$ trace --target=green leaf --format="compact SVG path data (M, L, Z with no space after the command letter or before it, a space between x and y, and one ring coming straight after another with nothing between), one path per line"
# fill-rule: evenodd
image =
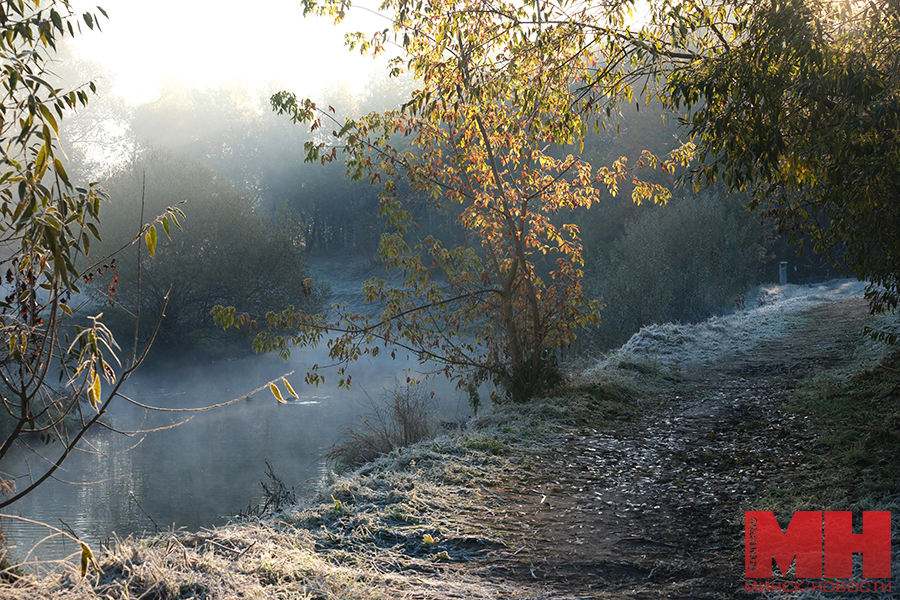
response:
M39 110L49 125L53 128L54 132L58 135L59 133L58 124L50 109L44 104L39 104L38 106Z
M63 32L63 24L61 15L54 9L50 12L51 20L58 31Z
M162 221L162 225L165 232L167 236L167 238L170 238L170 231L168 218L165 216L163 216Z
M47 145L42 145L35 160L35 172L38 179L42 177L46 169L47 149Z
M85 225L91 233L98 241L102 241L98 230L94 223L88 222Z
M54 167L56 172L67 186L71 188L71 184L66 171L62 163L58 158L54 158Z

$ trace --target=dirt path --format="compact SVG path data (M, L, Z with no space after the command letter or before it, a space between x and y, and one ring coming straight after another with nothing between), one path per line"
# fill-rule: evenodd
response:
M515 481L495 492L499 498L490 525L504 529L514 544L485 567L485 575L535 583L569 597L640 598L726 598L740 596L743 558L743 510L757 499L766 486L789 484L795 470L801 470L812 436L809 423L778 409L788 390L812 371L849 362L867 313L865 300L849 298L827 303L781 338L742 356L732 357L685 375L671 391L649 403L646 417L610 430L588 431L553 440L546 455L534 457L537 475L533 481Z

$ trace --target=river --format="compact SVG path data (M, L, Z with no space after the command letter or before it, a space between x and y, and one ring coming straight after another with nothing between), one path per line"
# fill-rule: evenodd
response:
M131 438L101 428L90 432L83 447L88 450L71 456L55 481L49 481L6 511L59 527L70 527L80 538L91 544L108 543L112 538L178 528L190 530L223 524L233 515L260 502L267 461L286 485L308 490L329 471L323 456L348 426L358 426L362 415L372 415L372 403L381 404L398 383L404 384L409 371L418 367L414 360L384 356L363 359L352 367L353 387L349 390L336 390L336 378L326 370L326 383L317 388L303 385L305 365L325 362L323 348L298 351L286 362L274 356L256 356L204 365L188 365L138 372L126 385L123 393L145 404L174 408L205 406L236 398L294 369L290 380L301 399L280 405L267 389L227 407L194 414L190 421L174 428ZM48 561L78 551L77 545L59 536L41 542L48 530L5 518L1 526L16 560ZM433 401L434 420L462 420L471 414L465 397L443 378L432 378L423 385L436 392ZM119 429L159 427L192 415L183 413L150 413L120 400L110 411L112 425ZM4 472L22 475L28 468L22 459L4 464Z

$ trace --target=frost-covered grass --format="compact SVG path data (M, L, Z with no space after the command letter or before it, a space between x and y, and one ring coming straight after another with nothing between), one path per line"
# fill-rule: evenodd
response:
M629 418L639 410L642 390L658 379L651 371L609 369L593 376L574 379L559 397L538 399L526 405L500 407L469 424L466 429L392 451L352 473L336 474L319 492L269 518L248 520L197 532L170 532L150 538L115 540L108 548L96 549L100 571L90 568L87 577L81 580L76 555L68 565L45 571L45 577L22 576L0 586L0 599L56 600L81 598L174 600L184 598L222 599L243 598L314 599L435 598L545 598L549 592L480 575L478 562L488 556L513 552L504 539L505 531L493 529L482 516L496 506L497 494L491 491L514 479L533 479L528 457L555 434L575 426L599 426L606 422Z
M842 298L864 295L865 283L852 280L833 280L825 283L812 285L768 285L757 288L748 295L744 310L692 324L669 323L646 326L633 336L624 345L609 356L609 361L614 362L638 358L651 359L668 368L694 368L710 364L720 359L745 353L767 342L789 335L791 328L809 318L812 310L821 305Z
M358 472L338 477L319 494L268 519L255 519L194 533L172 532L151 538L120 540L98 553L100 571L91 570L82 581L74 563L43 578L25 577L0 589L3 599L125 598L217 598L365 599L376 598L519 598L536 597L531 591L501 582L483 580L459 567L487 552L502 550L504 546L491 532L472 524L471 515L482 511L487 495L478 486L492 486L517 468L512 459L470 447L475 436L464 435L457 438L444 437L425 444L393 452Z

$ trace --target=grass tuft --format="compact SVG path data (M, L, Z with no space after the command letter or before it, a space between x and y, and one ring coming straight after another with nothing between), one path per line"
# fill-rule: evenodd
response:
M419 384L405 387L397 387L384 405L380 406L370 402L373 412L372 418L364 418L360 427L345 429L343 439L336 443L326 454L326 458L334 464L338 470L343 471L359 467L398 448L415 444L432 436L434 430L429 412L431 398Z

